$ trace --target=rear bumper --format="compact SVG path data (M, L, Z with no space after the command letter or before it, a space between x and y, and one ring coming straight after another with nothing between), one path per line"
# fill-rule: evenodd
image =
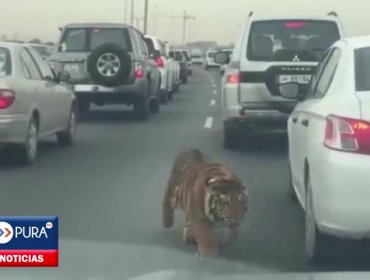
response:
M4 115L0 116L0 143L4 144L13 143L23 143L25 139L25 134L28 123L29 120L27 115L19 114L10 114L8 115Z
M82 100L81 99L90 101L113 102L111 103L120 102L131 102L139 95L145 95L147 87L147 81L144 79L137 79L133 84L127 85L123 85L115 87L110 88L92 84L82 85L74 85L74 90L78 100Z

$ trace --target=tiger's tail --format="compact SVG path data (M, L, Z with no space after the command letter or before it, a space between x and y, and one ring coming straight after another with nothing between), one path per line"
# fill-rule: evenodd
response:
M169 228L173 226L174 222L174 210L171 204L171 196L170 196L168 191L167 190L163 201L162 218L162 223L164 228Z

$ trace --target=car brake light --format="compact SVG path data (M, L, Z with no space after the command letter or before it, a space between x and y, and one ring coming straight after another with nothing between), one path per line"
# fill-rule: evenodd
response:
M342 151L363 154L370 154L370 123L362 120L355 119L342 117L334 115L329 115L327 118L326 123L324 145L328 148Z
M164 67L164 61L162 56L159 57L155 59L155 64L156 62L157 67Z
M2 91L0 88L0 109L5 109L9 107L14 103L15 97L15 92L11 90L3 89Z
M144 77L144 73L143 68L141 63L137 62L135 64L135 78L142 78Z
M228 74L227 79L227 83L232 84L238 84L240 81L240 76L239 72L232 72Z

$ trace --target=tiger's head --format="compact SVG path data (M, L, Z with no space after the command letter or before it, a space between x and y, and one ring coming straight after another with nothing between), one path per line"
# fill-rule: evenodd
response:
M206 179L206 182L205 213L208 219L215 224L230 227L238 226L243 220L248 208L248 197L244 187L238 179L234 178L213 177Z

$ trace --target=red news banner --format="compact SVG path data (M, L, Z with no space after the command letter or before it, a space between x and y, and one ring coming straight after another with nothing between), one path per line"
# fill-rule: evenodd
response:
M28 216L24 217L12 216L0 217L0 267L57 267L59 262L58 259L58 217L54 216Z

